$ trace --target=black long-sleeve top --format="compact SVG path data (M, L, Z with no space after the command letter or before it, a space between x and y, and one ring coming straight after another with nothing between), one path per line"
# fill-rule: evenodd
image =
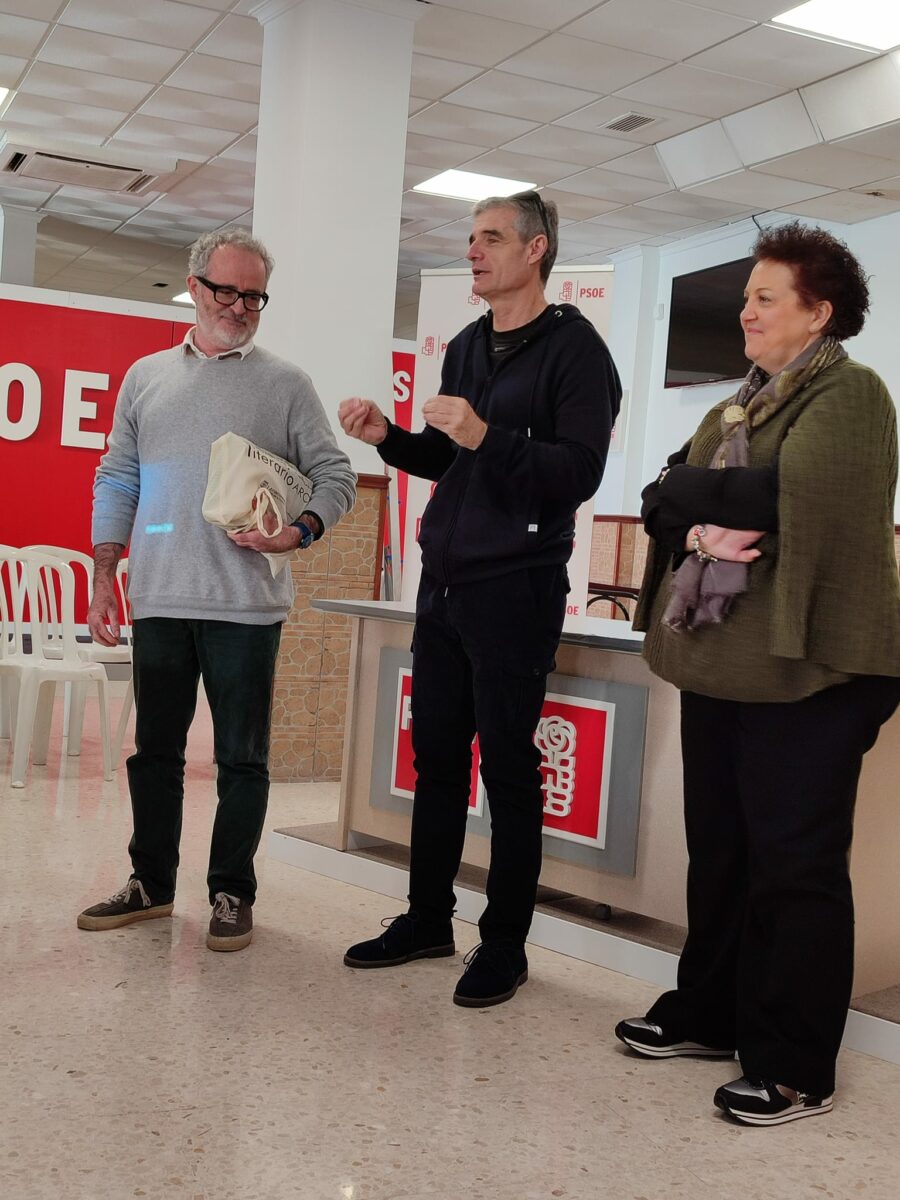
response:
M446 434L428 426L420 433L409 433L392 424L377 451L385 462L409 473L438 481L421 521L419 537L424 571L447 584L499 576L525 567L568 562L572 549L577 505L595 494L603 474L612 426L618 413L621 389L614 363L600 335L574 305L551 305L545 310L530 337L494 365L490 355L491 315L480 318L450 341L443 364L441 394L463 396L488 427L481 445L474 451L458 447Z

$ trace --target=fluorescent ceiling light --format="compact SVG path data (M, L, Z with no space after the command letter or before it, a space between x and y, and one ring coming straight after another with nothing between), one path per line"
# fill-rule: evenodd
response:
M795 31L881 51L900 45L900 6L887 0L824 0L811 0L772 18L772 23L788 27Z
M475 202L493 196L505 196L535 188L534 183L513 180L454 169L443 172L413 187L414 191L468 200Z
M171 302L180 303L193 305L194 303L189 291L186 291L173 297Z

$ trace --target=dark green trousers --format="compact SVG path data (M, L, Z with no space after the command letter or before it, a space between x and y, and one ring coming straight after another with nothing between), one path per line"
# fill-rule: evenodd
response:
M213 719L218 801L211 842L208 876L210 903L221 890L253 903L257 889L253 860L262 833L269 789L268 758L273 681L282 624L254 625L220 621L148 617L134 622L133 670L136 707L136 752L126 761L135 828L129 847L134 876L140 879L154 903L170 902L175 893L182 819L186 743L196 706L198 680L202 676Z

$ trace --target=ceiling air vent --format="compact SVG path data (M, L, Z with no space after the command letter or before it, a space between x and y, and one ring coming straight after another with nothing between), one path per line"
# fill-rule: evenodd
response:
M657 121L657 118L642 113L628 112L612 120L603 124L599 128L615 132L628 133L633 132Z
M176 164L174 159L148 161L141 151L125 152L100 147L53 144L46 139L34 137L28 130L8 130L0 138L0 181L5 175L14 174L23 179L81 187L99 191L138 194L145 193L161 176L173 172ZM140 162L128 161L139 154Z

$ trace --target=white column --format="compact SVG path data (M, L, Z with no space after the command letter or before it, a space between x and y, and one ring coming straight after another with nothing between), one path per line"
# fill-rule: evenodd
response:
M0 282L30 286L34 284L34 275L36 244L36 230L42 214L30 209L24 209L8 205L0 205Z
M275 256L276 268L269 289L271 300L259 328L259 343L303 367L310 375L333 420L340 400L349 395L369 396L387 409L392 399L391 349L402 187L414 23L423 9L413 0L265 0L252 11L265 28L254 204L254 230ZM373 449L339 435L357 470L381 473L382 465Z

